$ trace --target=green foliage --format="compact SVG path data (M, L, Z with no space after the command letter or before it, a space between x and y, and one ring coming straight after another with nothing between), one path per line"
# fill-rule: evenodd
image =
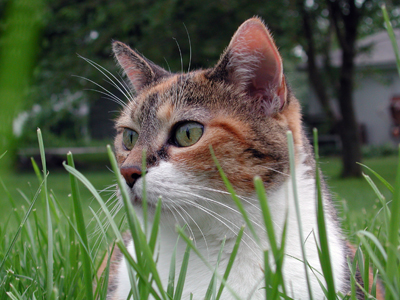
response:
M32 71L37 53L37 43L41 26L42 26L41 17L43 10L43 4L42 0L34 1L13 0L15 1L0 1L0 19L0 109L0 152L9 151L9 159L0 161L0 170L9 169L12 163L15 158L17 145L12 130L12 123L14 118L18 112L23 106L23 101L28 89Z
M28 109L29 120L23 136L20 140L21 145L33 145L35 141L34 125L40 127L46 136L56 139L61 135L71 139L92 137L101 139L101 130L112 134L112 124L103 121L114 117L108 112L118 110L117 106L101 94L91 91L79 94L86 89L98 89L91 81L99 84L124 101L124 96L95 68L77 56L77 54L92 60L115 74L117 69L115 62L112 58L111 40L119 40L126 43L163 67L178 72L201 67L209 67L215 64L230 38L239 25L248 18L257 15L264 18L273 32L281 51L286 58L286 70L290 77L297 61L292 52L295 37L283 33L292 31L296 26L296 13L290 9L290 4L279 1L271 1L261 5L255 2L240 0L220 2L189 0L145 1L137 0L129 2L119 0L83 1L55 1L47 2L47 9L43 18L44 28L39 61L34 71L34 83L31 88L27 101L31 106L40 104L41 112L37 113L35 109ZM55 109L56 103L80 94L73 107L60 110ZM91 108L89 115L81 116L76 114L77 106L82 105L82 101ZM109 128L102 128L104 122ZM73 74L87 79L77 78ZM217 23L219 30L214 30ZM288 12L291 18L287 18Z
M362 147L362 151L363 157L380 157L391 156L396 155L397 151L396 147L395 147L391 144L384 144L382 145L370 145L364 146Z

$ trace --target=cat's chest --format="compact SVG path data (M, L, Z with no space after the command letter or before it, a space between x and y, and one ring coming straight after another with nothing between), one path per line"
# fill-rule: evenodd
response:
M182 297L182 299L190 299L191 294L193 294L193 299L203 299L206 293L212 279L214 270L218 265L218 271L220 279L226 269L235 243L235 239L225 240L224 248L220 256L219 262L216 261L222 245L221 240L211 240L209 236L206 243L204 239L196 242L196 248L202 257L190 250L188 267ZM262 299L264 294L259 289L263 277L261 251L253 251L248 249L249 240L241 247L240 247L229 276L228 283L229 287L225 287L222 299L234 299L232 291L239 297L244 299L251 295L253 299ZM178 280L187 245L181 237L177 243L177 234L169 230L161 229L159 237L157 269L164 287L167 287L169 280L172 256L175 250L176 259L175 268L175 286ZM114 299L125 299L129 293L130 289L129 277L125 260L120 262L117 276L118 286ZM128 245L128 249L131 255L135 258L134 245L132 239ZM220 284L220 280L217 280L216 291L218 291Z

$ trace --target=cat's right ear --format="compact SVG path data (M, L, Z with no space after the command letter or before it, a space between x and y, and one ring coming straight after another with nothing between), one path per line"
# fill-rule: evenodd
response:
M282 111L286 103L287 89L283 73L282 60L277 48L268 30L260 18L252 18L242 24L232 38L230 43L225 51L216 67L208 75L209 79L213 80L229 82L242 92L248 95L254 105L256 110L262 110L267 115L271 115Z
M130 47L123 43L115 40L112 44L112 48L115 56L119 64L122 68L132 84L134 89L137 93L141 91L144 87L162 78L170 75L170 73L155 64L130 48Z

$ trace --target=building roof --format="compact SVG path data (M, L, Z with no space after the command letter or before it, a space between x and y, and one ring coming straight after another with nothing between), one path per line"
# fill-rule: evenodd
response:
M357 41L357 46L361 51L356 55L355 62L356 66L360 68L370 67L379 68L396 68L396 60L393 48L387 32L384 30L363 38ZM330 56L331 63L333 67L340 67L341 63L341 49L338 49L331 51ZM394 29L394 31L398 45L400 44L400 29ZM322 58L320 55L317 59L317 65L322 66ZM302 63L300 66L301 69L306 67L306 63Z

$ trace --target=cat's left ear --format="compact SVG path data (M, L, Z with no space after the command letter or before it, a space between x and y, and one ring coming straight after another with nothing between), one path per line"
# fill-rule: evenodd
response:
M162 78L170 75L170 73L155 64L146 58L135 51L125 44L121 42L115 41L112 45L113 51L118 62L122 68L132 84L134 89L138 93L145 87L158 80Z
M271 115L281 111L286 103L287 89L283 73L282 60L277 48L267 28L259 18L252 18L242 24L232 38L228 47L225 51L216 67L209 74L210 79L227 81L233 84L247 94L254 100L256 105L263 110L267 115Z

